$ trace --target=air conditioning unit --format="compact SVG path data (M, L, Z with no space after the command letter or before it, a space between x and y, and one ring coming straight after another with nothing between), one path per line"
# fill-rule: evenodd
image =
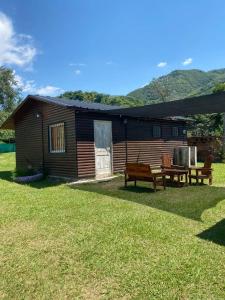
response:
M197 164L197 147L195 146L181 146L174 149L174 164L183 166L188 167L196 166Z

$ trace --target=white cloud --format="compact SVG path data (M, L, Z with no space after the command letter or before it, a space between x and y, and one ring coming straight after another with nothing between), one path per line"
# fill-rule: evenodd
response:
M184 65L184 66L192 64L193 60L192 58L188 58L186 59L181 63Z
M76 75L80 75L81 74L81 70L80 69L76 69L75 72Z
M3 64L15 65L20 67L29 66L32 62L37 53L36 48L32 44L32 38L30 35L22 34L17 34L14 30L12 22L6 15L0 12L0 65Z
M41 87L37 87L34 80L25 80L20 76L14 72L16 81L17 81L17 86L21 89L22 93L27 94L35 94L45 96L56 96L64 92L64 90L58 87L50 85L43 86Z
M39 95L46 96L55 96L60 94L64 92L64 90L58 87L53 86L49 85L47 85L47 86L36 88L36 93L34 93Z
M74 66L79 67L83 67L87 65L84 63L70 63L69 66L73 67Z
M115 64L111 61L107 61L106 64L106 65L110 65Z
M158 66L156 67L163 68L167 66L167 62L163 61L165 62L160 62L156 65Z

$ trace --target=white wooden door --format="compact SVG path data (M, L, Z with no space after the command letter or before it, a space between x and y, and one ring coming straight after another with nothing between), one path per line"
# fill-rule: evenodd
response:
M95 161L96 177L99 178L103 178L111 175L112 173L112 125L111 121L94 120L94 129L95 151Z

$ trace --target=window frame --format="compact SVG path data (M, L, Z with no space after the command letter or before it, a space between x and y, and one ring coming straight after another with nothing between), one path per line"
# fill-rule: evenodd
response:
M158 125L153 125L152 130L152 134L153 138L161 138L162 136L162 126ZM158 128L159 129L159 135L157 134L156 136L155 133L155 129Z
M172 137L179 137L179 127L177 126L173 126L172 129Z
M59 123L55 123L48 126L49 145L49 153L56 154L65 153L66 151L66 146L65 129L65 122L57 122ZM52 147L52 131L51 129L53 128L62 126L63 124L63 133L64 149L60 150L53 150Z

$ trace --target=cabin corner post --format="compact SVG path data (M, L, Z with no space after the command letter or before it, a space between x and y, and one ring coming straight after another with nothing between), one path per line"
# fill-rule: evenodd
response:
M128 139L127 127L127 123L128 123L127 119L124 119L124 120L123 124L124 122L125 137L125 161L127 165L128 159L128 146L127 142L128 143L127 139Z
M225 111L223 114L223 129L222 144L222 157L223 155L222 160L224 160L225 158Z
M73 110L74 114L74 129L75 141L74 139L75 145L75 178L79 179L78 178L78 160L77 145L78 141L77 136L77 116L79 112L79 111L75 109Z
M42 171L45 172L45 157L44 142L44 127L43 112L43 108L42 106L41 119L41 131L42 139L41 137L42 147Z

